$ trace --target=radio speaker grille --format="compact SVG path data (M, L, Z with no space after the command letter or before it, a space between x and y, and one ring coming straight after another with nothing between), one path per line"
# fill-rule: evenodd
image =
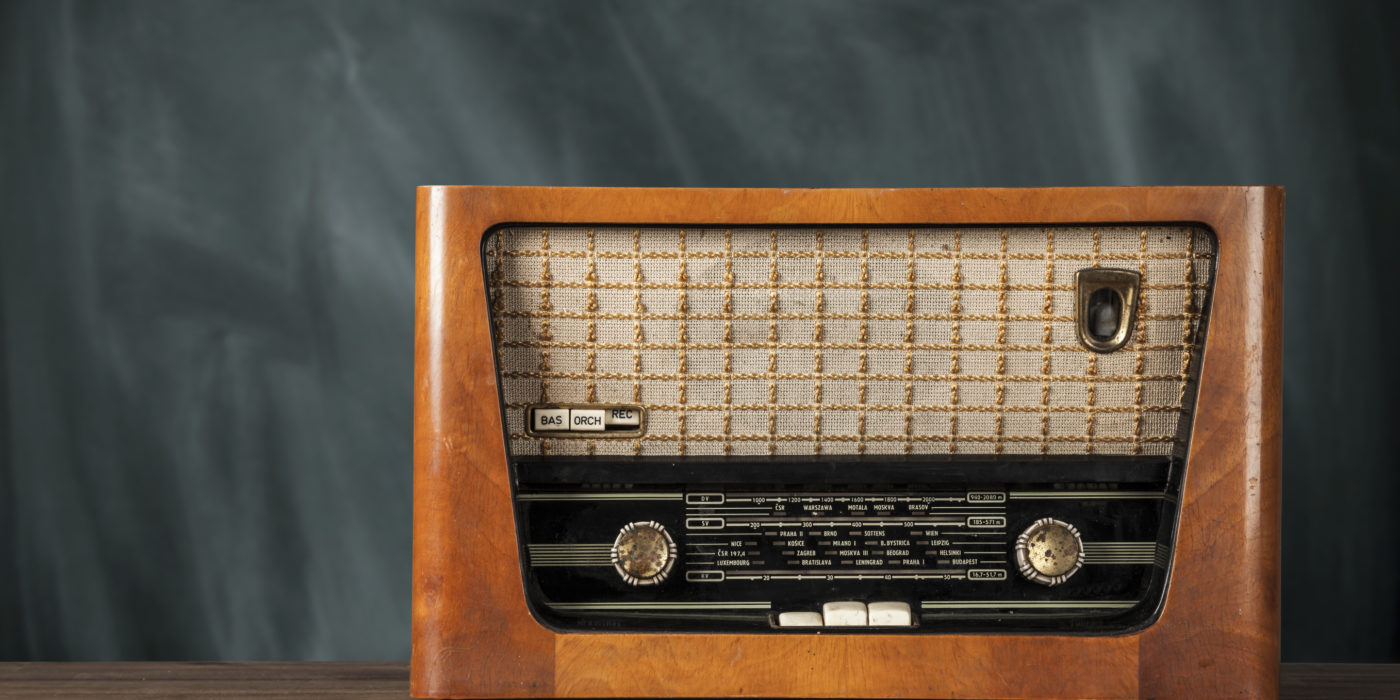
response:
M510 226L493 230L484 241L486 273L509 447L513 454L711 455L973 453L1163 455L1183 452L1216 248L1212 234L1193 226L1017 228L833 228L817 229ZM1074 313L1076 270L1095 266L1136 271L1143 277L1139 313L1128 344L1113 353L1095 354L1078 343ZM640 405L647 409L647 431L638 438L537 438L524 434L529 405L601 403Z

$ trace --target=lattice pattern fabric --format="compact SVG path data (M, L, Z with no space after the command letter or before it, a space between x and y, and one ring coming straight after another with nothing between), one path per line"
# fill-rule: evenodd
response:
M1194 226L1146 227L828 229L511 227L493 231L485 242L486 271L512 454L723 455L995 453L1020 454L1179 454L1195 389L1201 327L1215 256L1214 236ZM1132 339L1123 349L1102 356L1084 349L1076 339L1074 272L1096 266L1135 270L1143 276L1142 297ZM646 406L649 428L641 438L536 438L525 435L526 408L545 403L614 403Z

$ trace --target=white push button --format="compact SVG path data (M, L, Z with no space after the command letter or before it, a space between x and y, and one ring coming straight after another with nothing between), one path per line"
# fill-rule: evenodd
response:
M778 623L780 627L819 627L823 626L823 618L821 614L814 612L799 611L801 612L783 612L778 615Z
M605 410L598 410L572 409L569 416L569 431L601 431L605 430L604 417Z
M636 427L640 425L640 410L633 408L612 408L605 410L605 426L610 427Z
M869 626L912 626L912 620L911 609L908 603L886 601L888 602L873 602L868 605Z
M538 432L549 431L563 431L568 429L570 414L570 409L547 409L537 408L532 411L533 430Z
M825 626L866 626L868 621L867 608L865 604L857 601L839 601L824 603L822 617Z

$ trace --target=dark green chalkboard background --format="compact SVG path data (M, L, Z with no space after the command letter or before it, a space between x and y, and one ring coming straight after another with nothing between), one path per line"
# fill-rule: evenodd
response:
M0 515L0 659L403 659L408 655L414 186L426 184L757 186L947 186L1278 184L1288 186L1285 361L1284 657L1289 660L1400 660L1399 351L1395 311L1400 241L1400 20L1392 2L1045 2L735 2L483 3L11 1L0 7Z

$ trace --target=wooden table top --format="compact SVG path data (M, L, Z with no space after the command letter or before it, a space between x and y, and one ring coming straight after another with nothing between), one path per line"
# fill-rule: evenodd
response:
M330 697L343 698L408 698L408 665L404 662L352 662L168 663L146 662L85 663L18 662L0 664L0 698L55 698L217 697L290 698ZM1282 698L1400 698L1400 664L1283 664L1281 684Z

